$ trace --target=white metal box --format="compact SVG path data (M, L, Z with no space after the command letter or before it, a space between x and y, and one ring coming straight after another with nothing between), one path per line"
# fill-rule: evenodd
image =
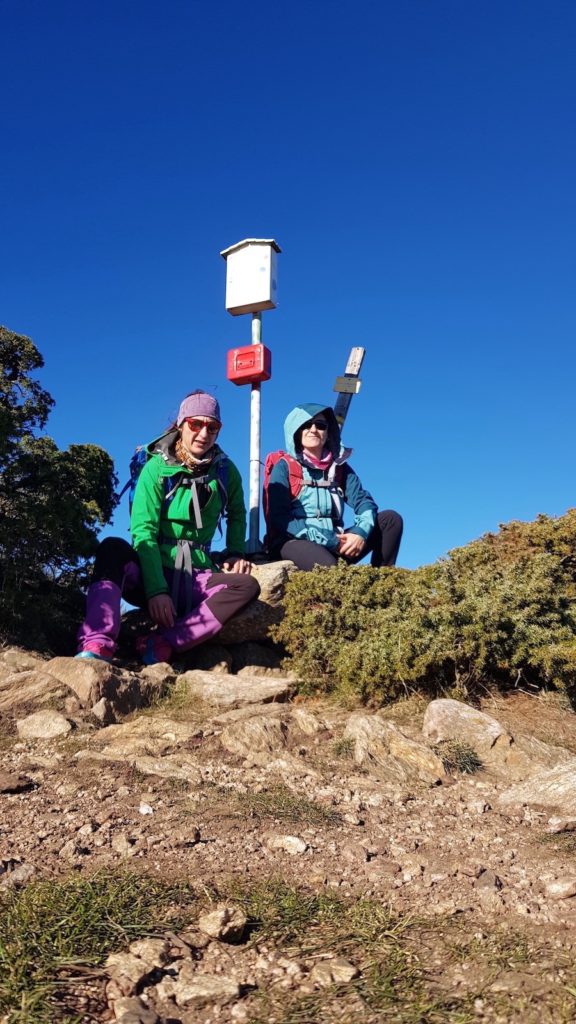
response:
M220 252L227 263L226 284L226 309L234 316L242 314L277 308L277 254L281 251L274 239L246 239Z

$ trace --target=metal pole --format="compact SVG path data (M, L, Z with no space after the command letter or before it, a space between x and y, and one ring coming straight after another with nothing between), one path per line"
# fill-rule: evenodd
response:
M252 383L251 388L250 452L249 489L249 527L248 552L252 554L258 552L261 548L259 537L260 490L261 402L261 383ZM262 337L262 321L261 312L255 312L252 316L252 344L260 344Z

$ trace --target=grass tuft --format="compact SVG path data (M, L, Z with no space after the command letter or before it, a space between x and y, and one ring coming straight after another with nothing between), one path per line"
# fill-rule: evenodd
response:
M0 895L0 1010L7 1014L5 1024L49 1024L56 1019L57 989L77 966L96 967L104 962L109 953L124 947L136 938L152 934L170 921L172 927L176 925L175 916L194 900L190 888L185 885L168 885L151 878L127 873L100 873L90 877L72 877L58 881L38 881L19 891L9 891Z
M241 811L259 817L270 817L286 822L313 825L323 825L339 823L341 819L339 814L334 810L294 793L286 786L278 785L264 791L258 792L237 793L235 797Z
M474 749L465 743L455 740L444 740L434 746L433 750L442 760L445 770L449 774L453 774L457 772L465 774L472 774L483 768L483 763Z

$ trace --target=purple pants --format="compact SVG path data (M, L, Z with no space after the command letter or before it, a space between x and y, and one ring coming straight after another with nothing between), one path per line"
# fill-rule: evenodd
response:
M121 538L107 538L100 544L96 557L92 581L87 594L86 617L78 632L79 651L101 649L108 657L113 655L121 624L121 601L123 597L130 603L142 608L147 608L147 599L143 587L139 559L133 548ZM259 594L260 588L255 578L247 574L213 572L209 570L194 570L191 592L187 590L183 576L174 601L177 614L176 622L172 628L158 628L158 632L174 651L185 651L215 635L229 619ZM170 569L164 569L168 591L173 594L174 574Z

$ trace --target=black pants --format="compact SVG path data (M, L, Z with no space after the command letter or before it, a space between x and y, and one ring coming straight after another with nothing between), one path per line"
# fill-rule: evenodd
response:
M292 560L300 570L309 571L316 566L334 567L340 558L350 564L356 564L369 552L371 552L370 564L374 567L393 566L396 562L403 531L403 521L401 516L393 510L386 510L378 513L375 525L367 541L366 546L362 554L354 558L339 556L324 546L304 539L292 539L283 544L279 552L279 558Z

